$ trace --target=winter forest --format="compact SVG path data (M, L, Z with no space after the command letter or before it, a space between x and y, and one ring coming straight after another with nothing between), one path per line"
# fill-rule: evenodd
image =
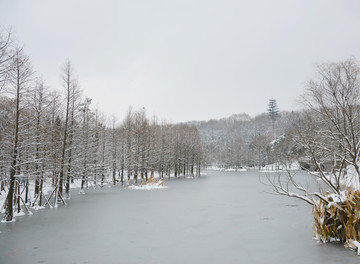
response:
M100 110L92 107L90 98L82 96L73 65L68 60L63 66L61 72L62 90L54 90L46 86L46 82L37 76L31 65L30 59L22 48L15 46L10 33L1 35L0 42L1 118L0 151L1 155L0 168L1 193L7 197L3 207L5 221L12 221L15 209L19 213L23 205L29 214L28 197L33 196L30 207L46 205L50 206L50 200L53 196L56 205L59 199L65 205L65 198L70 198L70 188L75 179L81 180L81 190L90 185L103 186L104 182L110 182L114 185L132 181L136 183L147 183L155 172L159 174L161 179L172 174L176 177L185 175L200 176L203 154L201 140L197 129L194 125L160 123L155 116L149 119L145 109L133 110L130 106L125 119L121 123L114 117L105 117ZM52 183L53 189L50 196L46 197L42 189L44 183ZM33 194L26 194L25 199L20 195L32 182L35 186Z
M118 60L130 61L114 71L124 87L113 86L110 94L105 86L111 84L111 73L99 74L97 80L87 77L87 84L98 81L102 96L115 97L120 107L127 106L126 113L118 110L111 116L96 103L98 98L91 98L76 63L65 57L61 65L46 65L58 69L58 84L51 84L35 66L36 54L27 53L26 43L20 43L12 29L0 29L0 263L265 263L358 263L360 254L360 62L356 56L342 56L337 60L319 60L314 65L304 64L307 79L297 80L292 71L297 71L285 62L276 78L272 71L278 58L263 61L262 55L245 67L234 68L228 61L250 61L246 54L256 55L259 51L225 54L225 46L217 53L202 42L197 44L195 51L185 40L194 39L208 28L204 25L190 38L170 36L182 45L176 52L177 63L173 63L170 55L171 43L153 45L149 39L137 38L136 31L128 30L137 41L121 47ZM279 85L289 94L291 77L293 82L302 83L301 95L296 98L296 107L291 109L285 99L281 100L264 91ZM208 119L198 119L196 114L223 110L228 105L235 105L238 112ZM163 67L156 56L152 57L138 47L164 51L165 62ZM195 117L168 122L171 108ZM287 58L293 56L294 50L270 48L262 54L277 52ZM255 101L245 102L254 87L265 84ZM146 107L138 107L141 103L151 101L162 110L155 114ZM123 50L133 46L140 50L133 62ZM253 104L261 108L261 113L248 112ZM135 94L136 108L126 100ZM182 93L169 97L167 89ZM116 89L121 90L125 99L117 97ZM208 108L197 102L209 100ZM188 70L187 75L180 71L182 65ZM156 33L145 30L147 38ZM183 47L187 56L177 54ZM183 79L194 85L186 88ZM108 51L104 48L101 52L105 58ZM240 52L229 44L229 50ZM95 59L92 67L100 67ZM136 90L139 86L143 89L141 94ZM209 11L211 19L215 8ZM285 35L298 31L291 29ZM160 33L161 44L165 35ZM228 30L221 27L220 34ZM202 68L209 70L205 75Z

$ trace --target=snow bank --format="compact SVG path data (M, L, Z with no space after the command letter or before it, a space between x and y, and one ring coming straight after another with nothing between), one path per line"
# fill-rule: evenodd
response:
M292 171L295 170L301 170L301 168L300 164L296 161L289 164L277 163L267 165L263 167L258 171L261 172L282 172L290 170Z
M346 242L345 247L348 247L356 251L357 251L357 255L360 256L360 244L359 242L355 240L350 239Z
M137 185L131 185L127 187L127 189L136 190L148 190L161 189L165 189L169 187L163 185L163 181L161 180L157 181L159 182L149 183L145 184L136 186Z
M227 168L227 169L215 166L213 166L206 169L220 171L232 172L236 172L247 171L247 169L245 168Z
M343 177L341 177L340 182L340 184L344 186L346 188L350 188L354 190L360 190L360 188L359 175L358 175L354 166L348 166L344 172Z

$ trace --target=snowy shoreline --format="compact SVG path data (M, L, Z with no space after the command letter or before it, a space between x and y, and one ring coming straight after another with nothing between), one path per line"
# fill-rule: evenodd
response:
M32 215L32 210L35 211L46 208L47 206L51 208L55 206L56 207L59 202L58 201L55 205L54 200L51 204L51 206L47 205L43 205L47 203L45 201L42 206L35 205L33 206L30 205L34 202L34 198L35 182L30 180L28 187L28 195L26 204L29 209L29 213L26 213L22 204L20 212L14 211L14 219L10 222L16 221L15 217L27 215ZM139 184L128 183L126 180L124 183L124 188L131 190L148 190L167 189L168 187L164 185L164 181L156 177L156 180L147 183ZM4 204L7 196L7 191L3 191L0 195L0 209L1 207L0 215L1 219L0 220L1 223L5 223L8 221L3 221L2 218L5 212L4 208ZM77 191L81 194L85 194L84 189L81 189L81 179L74 179L74 181L71 185L71 191ZM48 182L44 182L43 189L43 194L46 196L50 195L54 190L54 186ZM91 189L102 188L99 184L95 185L90 181L89 181L85 190ZM104 181L103 186L111 187L113 186L112 182L108 181ZM25 201L26 192L24 190L21 194L22 199ZM66 200L71 198L65 198Z

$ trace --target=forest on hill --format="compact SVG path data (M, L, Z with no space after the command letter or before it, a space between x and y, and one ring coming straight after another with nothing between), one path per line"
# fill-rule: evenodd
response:
M198 129L203 145L206 159L205 162L208 166L214 166L227 169L234 168L261 166L279 161L284 156L279 154L280 142L282 148L287 137L288 139L288 133L294 122L299 116L299 112L278 111L274 124L269 113L264 111L264 113L254 117L251 117L245 113L241 114L235 114L229 117L216 120L212 119L207 121L193 121L186 124L195 125Z

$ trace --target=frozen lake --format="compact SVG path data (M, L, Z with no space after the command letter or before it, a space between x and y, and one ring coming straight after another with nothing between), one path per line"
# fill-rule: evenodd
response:
M119 187L87 191L85 195L74 194L67 206L60 206L56 209L46 209L35 212L33 216L18 217L16 223L0 224L0 263L52 263L126 263L166 264L183 263L306 263L358 263L360 259L352 251L345 249L342 245L330 244L321 245L313 240L311 207L300 201L263 192L270 189L260 183L257 171L243 172L225 172L207 171L200 179L172 179L166 182L168 189L147 191L123 189Z

